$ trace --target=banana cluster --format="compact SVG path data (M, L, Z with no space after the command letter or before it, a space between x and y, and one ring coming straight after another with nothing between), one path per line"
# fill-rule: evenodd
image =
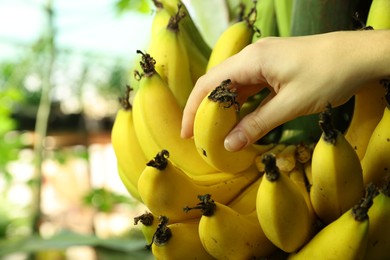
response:
M214 66L238 52L252 42L258 32L254 25L258 9L253 6L242 20L231 24L220 37L212 50L201 36L185 6L178 0L155 1L157 7L152 27L150 44L146 51L140 50L135 72L123 98L112 129L112 143L117 160L119 176L131 195L147 206L148 212L134 218L134 224L140 223L147 245L157 259L390 259L390 176L390 131L390 83L385 80L380 82L385 103L375 126L365 133L369 137L362 157L346 135L337 130L332 123L332 109L330 105L321 113L318 121L322 137L315 143L290 144L279 142L258 142L238 152L228 152L224 147L223 140L243 115L241 109L253 109L261 102L256 97L240 105L231 81L227 78L217 86L202 100L194 119L194 137L190 139L180 139L181 122L184 106L197 79Z

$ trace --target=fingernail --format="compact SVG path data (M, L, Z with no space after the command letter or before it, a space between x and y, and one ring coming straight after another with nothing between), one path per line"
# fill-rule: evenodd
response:
M226 150L231 151L237 151L246 146L248 142L248 140L246 136L242 131L238 130L236 130L228 135L225 139L224 144Z

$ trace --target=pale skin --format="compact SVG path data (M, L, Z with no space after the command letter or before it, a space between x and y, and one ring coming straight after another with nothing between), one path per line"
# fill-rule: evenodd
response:
M390 77L390 30L369 30L365 31L344 31L298 37L281 38L275 37L264 38L248 46L238 53L210 70L197 81L184 109L181 134L182 138L191 138L193 134L193 123L198 106L204 97L224 80L231 79L233 87L237 89L239 104L265 87L271 89L271 95L254 111L241 119L225 139L225 148L230 151L238 151L253 143L276 127L299 116L322 112L328 103L334 107L344 104L368 82Z

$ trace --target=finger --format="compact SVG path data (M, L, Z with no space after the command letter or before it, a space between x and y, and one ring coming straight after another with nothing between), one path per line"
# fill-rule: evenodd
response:
M292 97L287 96L287 92L281 92L273 98L268 100L251 113L245 116L228 135L225 140L225 148L230 151L238 151L258 140L270 131L280 125L296 117L300 116L302 112L300 109L296 109L297 100Z
M253 57L252 59L246 58L248 55L248 47L239 53L231 57L212 69L198 80L187 101L186 107L184 108L182 122L181 136L184 138L190 138L193 134L193 123L196 112L201 102L206 95L223 81L227 79L231 79L233 87L237 88L238 92L247 85L266 84L264 79L259 71L259 64L255 64ZM242 65L242 60L248 60L248 63Z

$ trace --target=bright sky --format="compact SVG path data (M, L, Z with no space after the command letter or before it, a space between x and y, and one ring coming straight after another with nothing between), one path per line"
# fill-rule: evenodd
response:
M143 15L132 12L119 16L115 14L114 7L115 0L83 0L79 1L71 0L53 0L55 11L57 12L55 20L58 33L57 43L59 47L79 51L96 52L109 55L124 57L127 55L134 55L136 49L144 48L146 42L149 34L149 28L152 15L147 14ZM45 20L45 16L42 7L46 1L44 0L0 0L0 58L11 57L21 48L14 48L20 44L29 44L39 37L44 28Z

